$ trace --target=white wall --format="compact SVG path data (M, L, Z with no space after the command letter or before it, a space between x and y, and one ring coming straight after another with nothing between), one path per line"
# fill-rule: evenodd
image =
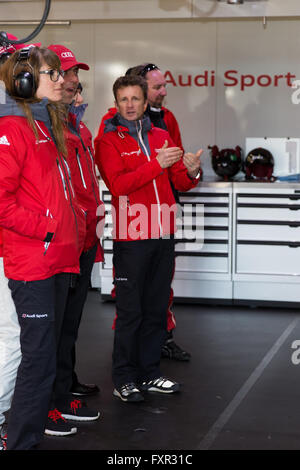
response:
M260 18L254 19L200 19L146 20L74 21L70 27L46 26L37 39L45 45L52 43L61 43L72 49L79 59L90 64L91 68L89 72L82 71L80 77L84 86L84 94L89 104L86 121L92 131L96 133L101 117L113 103L111 88L114 80L131 66L147 61L156 63L164 70L171 72L177 83L181 73L183 83L187 83L189 73L194 78L206 70L215 72L215 86L175 86L170 83L168 89L167 106L174 111L180 125L186 150L194 151L200 147L206 149L203 164L207 174L212 173L207 146L217 144L222 148L226 146L244 145L246 137L268 136L273 137L300 137L299 121L300 105L293 104L291 100L293 90L286 85L286 79L279 79L277 88L273 84L264 88L256 84L241 91L239 86L224 87L224 73L229 70L237 70L239 74L251 74L256 78L267 73L273 80L275 75L291 73L300 79L300 38L299 33L300 19L268 19L265 29ZM33 27L9 27L9 32L20 36L32 31Z

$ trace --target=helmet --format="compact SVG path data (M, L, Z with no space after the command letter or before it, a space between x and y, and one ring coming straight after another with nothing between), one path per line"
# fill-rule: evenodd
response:
M234 149L224 149L220 151L216 145L207 148L211 149L212 166L216 174L221 177L225 180L229 179L236 175L241 169L242 165L241 152L242 149L238 146Z
M246 176L246 179L267 179L271 180L274 167L274 160L273 156L269 150L262 148L256 148L249 152L245 160L244 164Z

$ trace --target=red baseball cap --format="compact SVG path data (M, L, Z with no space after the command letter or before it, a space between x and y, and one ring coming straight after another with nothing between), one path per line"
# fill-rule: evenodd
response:
M41 45L41 43L31 44L27 45L22 43L18 44L9 44L6 46L1 46L0 49L0 56L4 53L8 53L12 54L17 50L18 50L29 47L40 47ZM18 38L9 33L7 33L7 37L9 40L18 41Z
M67 71L73 67L77 67L84 70L89 70L89 66L87 64L80 62L77 61L75 56L71 50L62 45L51 45L47 48L55 52L59 58L61 62L61 66L64 71Z

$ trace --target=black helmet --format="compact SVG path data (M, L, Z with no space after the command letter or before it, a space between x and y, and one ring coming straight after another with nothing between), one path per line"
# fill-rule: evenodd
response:
M241 152L242 149L238 146L234 149L224 149L220 151L216 145L207 148L211 149L212 166L216 174L221 177L225 180L229 179L236 175L241 169L242 165Z
M244 165L245 169L246 179L267 179L271 180L274 167L274 160L273 156L269 150L262 148L256 148L249 152L245 160Z

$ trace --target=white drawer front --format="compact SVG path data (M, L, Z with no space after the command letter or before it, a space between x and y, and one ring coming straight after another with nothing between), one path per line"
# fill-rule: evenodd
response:
M291 248L287 246L261 245L242 245L238 244L236 251L236 273L252 274L287 275L300 275L300 248Z
M293 210L286 208L269 208L237 207L237 220L268 220L272 221L276 220L283 221L300 221L300 210Z
M286 240L299 241L300 243L300 225L297 227L291 227L287 225L277 225L241 224L237 224L237 240L265 240L286 241Z
M203 256L199 257L189 257L177 256L175 262L176 272L182 271L191 272L195 272L228 273L228 257L207 257Z

